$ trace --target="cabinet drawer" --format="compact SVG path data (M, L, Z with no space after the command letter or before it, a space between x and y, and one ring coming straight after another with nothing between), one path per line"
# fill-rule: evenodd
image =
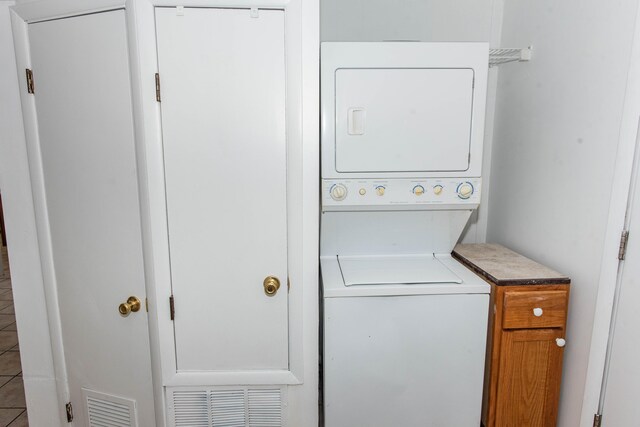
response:
M504 297L503 328L508 329L533 328L564 327L566 319L567 295L567 291L524 291L520 292L506 292Z

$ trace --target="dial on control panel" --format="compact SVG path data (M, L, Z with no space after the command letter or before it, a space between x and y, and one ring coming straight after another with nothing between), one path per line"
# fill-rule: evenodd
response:
M330 194L332 198L336 201L341 201L345 199L348 193L347 189L344 185L340 184L335 184L335 185L331 187Z
M413 194L417 195L415 196L420 196L424 194L425 190L423 186L421 185L416 185L413 189Z
M469 182L465 182L458 185L457 192L459 198L464 199L468 199L473 195L474 191L473 185Z
M385 193L385 187L383 186L377 186L376 189L376 194L379 196L383 196Z
M443 191L443 186L441 185L436 185L433 187L433 191L435 195L440 195Z

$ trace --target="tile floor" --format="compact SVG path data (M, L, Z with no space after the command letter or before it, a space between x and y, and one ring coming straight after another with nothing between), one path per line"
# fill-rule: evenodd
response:
M2 252L4 271L0 273L0 427L9 426L13 427L28 426L19 350L14 311L10 274L8 266L7 252L5 247L2 247Z

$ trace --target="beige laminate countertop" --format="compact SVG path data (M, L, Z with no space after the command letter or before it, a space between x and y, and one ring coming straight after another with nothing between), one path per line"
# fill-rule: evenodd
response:
M563 284L570 284L570 278L498 244L457 244L452 253L452 256L469 268L489 281L499 286L518 285Z

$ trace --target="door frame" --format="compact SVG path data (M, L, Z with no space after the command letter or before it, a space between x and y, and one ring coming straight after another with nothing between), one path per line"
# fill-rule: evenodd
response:
M150 313L155 315L153 320L152 345L161 357L162 386L232 385L266 385L270 384L297 385L304 383L305 369L304 332L317 336L309 326L304 327L303 305L308 310L303 288L307 287L316 293L317 279L310 281L308 271L317 273L317 214L310 214L310 208L318 207L318 201L305 193L305 189L313 189L317 192L317 166L311 163L316 157L319 148L310 145L318 137L305 134L303 152L303 129L311 125L309 115L319 108L313 105L303 111L302 91L308 71L303 70L309 61L302 49L304 40L311 37L303 27L304 14L302 0L129 0L137 27L137 42L140 55L138 62L134 62L134 88L140 101L141 111L136 111L145 119L139 132L140 157L145 158L144 176L140 177L141 191L146 197L142 203L145 256L149 255L150 270L147 279L155 284L155 288L148 286ZM284 10L285 16L287 174L288 266L291 286L289 292L289 370L234 371L224 372L176 372L175 340L168 299L171 294L171 283L166 208L160 103L156 101L155 74L159 72L156 42L154 7L194 7L250 9L255 8ZM305 98L304 107L315 101L315 88L310 87L310 98ZM319 45L313 54L319 56Z
M625 227L625 221L631 194L634 157L636 146L640 140L640 28L636 25L628 71L626 92L619 135L614 173L605 238L603 244L603 251L589 356L580 422L580 427L592 427L595 413L597 415L605 368L605 364L619 271L624 262L618 260L618 256L621 234ZM640 21L640 7L636 15L636 24Z
M0 86L6 95L0 101L0 167L6 224L11 231L7 233L15 309L21 350L21 357L26 400L29 418L34 425L61 425L67 421L64 407L65 397L59 385L61 378L54 365L52 328L48 318L48 309L39 252L36 221L20 100L20 94L25 87L17 74L14 38L11 27L13 1L0 1L0 54L2 58L0 69Z

